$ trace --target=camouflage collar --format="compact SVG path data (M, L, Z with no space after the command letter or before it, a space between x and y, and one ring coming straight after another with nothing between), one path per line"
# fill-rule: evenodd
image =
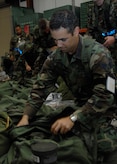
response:
M81 59L81 55L82 47L82 38L79 34L79 41L78 46L76 52L73 57L75 59Z

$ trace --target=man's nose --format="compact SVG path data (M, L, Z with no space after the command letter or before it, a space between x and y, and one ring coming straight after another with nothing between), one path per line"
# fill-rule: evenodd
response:
M56 43L58 47L61 47L63 43L62 42L61 40L56 40Z

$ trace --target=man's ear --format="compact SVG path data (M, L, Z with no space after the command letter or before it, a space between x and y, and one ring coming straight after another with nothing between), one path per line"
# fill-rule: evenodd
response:
M76 26L73 33L75 35L73 36L78 36L79 32L79 28L80 27Z

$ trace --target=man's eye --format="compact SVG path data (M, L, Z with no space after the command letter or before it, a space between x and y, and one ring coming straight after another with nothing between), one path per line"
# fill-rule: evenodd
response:
M61 40L61 41L65 42L68 38L63 38L59 40Z
M69 38L62 38L60 39L55 39L54 38L55 42L61 41L64 42Z

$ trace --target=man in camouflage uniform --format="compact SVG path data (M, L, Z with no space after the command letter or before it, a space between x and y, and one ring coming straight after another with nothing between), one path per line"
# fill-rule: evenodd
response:
M13 35L10 41L10 51L15 51L13 50L17 47L17 43L18 43L23 40L24 41L30 40L31 41L32 40L33 42L33 38L30 34L26 34L23 30L22 32L22 29L20 25L16 25L15 28L15 32L14 37Z
M10 65L12 66L12 70L10 67L9 70L11 69L10 75L12 76L13 74L13 72L18 71L19 71L23 72L28 71L26 72L31 71L31 67L30 66L25 59L23 55L22 48L20 51L20 47L25 47L24 46L24 44L27 44L27 42L29 46L29 41L31 44L33 40L33 38L30 34L26 34L23 30L22 32L22 29L20 25L16 25L15 28L15 32L14 37L13 35L10 41L10 44L9 57L6 59L12 62L14 64ZM9 66L6 64L9 62L6 62L5 67ZM23 48L23 52L24 50L24 48ZM5 64L5 61L4 62Z
M48 57L44 64L36 82L33 87L31 92L22 118L17 125L18 126L27 125L32 122L35 117L36 113L40 113L40 117L38 116L39 121L38 125L45 134L45 138L51 138L58 142L59 146L58 155L58 160L59 164L61 164L61 160L65 164L68 162L75 164L93 164L97 162L97 156L103 153L112 151L117 149L117 145L116 141L117 137L116 129L111 125L111 121L115 118L113 113L114 109L110 111L110 107L115 103L113 91L106 87L107 79L111 77L114 83L113 62L109 50L101 44L90 38L79 35L79 28L77 19L75 15L71 11L67 10L63 10L54 13L50 21L50 27L51 33L58 47L58 49ZM58 106L54 108L46 110L44 114L41 107L49 93L53 92L58 77L62 77L74 96L75 105ZM47 129L48 133L45 133ZM111 129L111 134L109 130ZM57 113L58 115L54 114Z
M34 69L33 74L37 74L40 70L43 64L43 63L49 54L55 50L56 49L56 45L55 42L51 36L50 31L49 25L49 21L47 19L43 18L42 17L39 21L39 24L35 26L33 32L34 30L33 34L34 38L34 47L35 51L39 53L39 57L37 59L35 63L35 71Z
M49 21L43 18L39 20L39 24L35 26L33 36L34 34L34 40L35 46L38 46L36 47L41 48L49 52L50 52L52 47L56 46L56 45L52 37L51 37L49 25Z
M94 1L94 5L93 3L92 7L89 7L88 16L88 25L87 25L89 30L89 34L93 36L97 41L101 43L111 51L112 56L115 61L115 65L117 65L117 0L92 0ZM117 72L117 67L116 70Z

